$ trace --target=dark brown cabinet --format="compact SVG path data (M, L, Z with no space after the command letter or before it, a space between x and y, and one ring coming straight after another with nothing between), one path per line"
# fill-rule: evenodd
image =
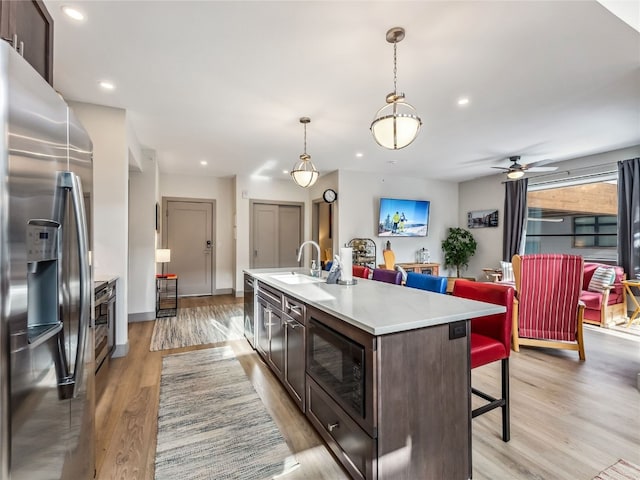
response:
M1 0L0 5L0 36L11 44L36 70L49 84L53 85L53 21L42 0Z
M301 323L286 315L282 315L285 325L284 339L286 356L285 360L284 381L285 386L302 411L304 411L305 371L305 326Z

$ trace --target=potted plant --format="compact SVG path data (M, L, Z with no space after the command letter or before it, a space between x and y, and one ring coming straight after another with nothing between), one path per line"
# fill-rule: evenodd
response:
M444 259L444 267L455 266L457 277L460 278L460 272L461 268L467 268L470 258L476 253L477 243L472 235L469 231L462 228L453 227L449 229L449 233L445 240L442 241L442 248L445 254Z

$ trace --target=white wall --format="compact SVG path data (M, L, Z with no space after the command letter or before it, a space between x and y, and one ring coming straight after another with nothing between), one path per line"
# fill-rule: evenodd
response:
M340 170L339 175L338 201L340 213L339 217L338 244L342 246L353 238L371 238L376 244L377 264L383 263L382 251L387 240L390 240L397 263L415 262L417 250L425 246L430 252L432 262L443 264L443 254L440 242L445 238L449 227L458 226L458 183L388 175ZM430 213L428 237L377 237L377 231L380 197L426 200L430 201ZM440 274L446 276L446 270L442 267Z
M130 171L129 196L129 266L128 270L129 282L129 299L128 312L130 320L148 320L155 319L155 247L156 243L155 224L155 213L157 193L157 164L154 151L149 150L141 150L139 163L140 171Z
M504 175L500 174L460 183L459 187L460 193L459 223L461 227L466 228L467 211L499 208L499 228L470 229L478 244L478 251L471 260L468 273L479 279L483 278L482 267L497 268L502 257L504 214ZM569 177L580 174L581 169L602 165L610 165L614 170L618 161L626 160L640 156L640 145L637 146L569 160L552 164L559 167L558 171L553 174L553 178ZM530 184L551 178L552 176L543 174L537 175L529 174Z
M116 356L126 355L128 348L127 313L128 299L128 218L128 177L129 151L126 114L125 110L77 102L68 102L88 132L93 142L93 159L94 207L93 211L94 233L94 250L93 255L94 277L98 279L117 276L116 341Z
M486 280L481 268L499 268L502 257L504 213L504 175L500 174L480 178L476 180L460 183L459 188L459 212L458 219L460 227L467 229L467 213L470 211L498 209L498 227L468 229L472 234L478 245L475 255L471 258L469 266L464 275L474 277L479 280Z
M214 287L216 291L228 291L233 288L234 270L233 211L234 213L233 178L226 178L169 174L161 174L159 182L160 197L174 197L208 199L216 200L214 249L215 253L215 279Z

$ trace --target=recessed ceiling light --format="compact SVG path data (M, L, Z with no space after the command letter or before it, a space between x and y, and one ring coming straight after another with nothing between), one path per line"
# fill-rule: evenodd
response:
M201 160L203 161L200 161L200 164L204 166L205 166L209 163L205 160Z
M68 6L62 6L61 8L63 12L64 13L69 17L75 20L80 21L84 20L85 18L84 14L78 10L72 7Z
M469 104L469 98L465 97L460 97L457 102L459 106L464 106Z
M112 83L108 81L100 81L99 84L100 87L106 90L113 90L115 89L115 85Z
M289 171L287 170L283 170L283 174L289 174Z
M354 155L358 158L362 158L363 157L363 153L359 152L358 152Z

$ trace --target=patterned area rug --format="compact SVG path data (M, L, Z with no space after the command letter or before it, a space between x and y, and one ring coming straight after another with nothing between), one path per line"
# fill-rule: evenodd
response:
M270 479L286 473L299 466L270 415L248 379L230 346L164 356L161 379L155 471L155 480L242 479Z
M152 351L223 342L229 340L235 340L244 338L244 317L243 304L228 304L178 309L177 316L156 319L149 350Z
M616 463L599 473L597 476L593 477L593 480L640 480L640 467L632 463L622 459L620 459Z

